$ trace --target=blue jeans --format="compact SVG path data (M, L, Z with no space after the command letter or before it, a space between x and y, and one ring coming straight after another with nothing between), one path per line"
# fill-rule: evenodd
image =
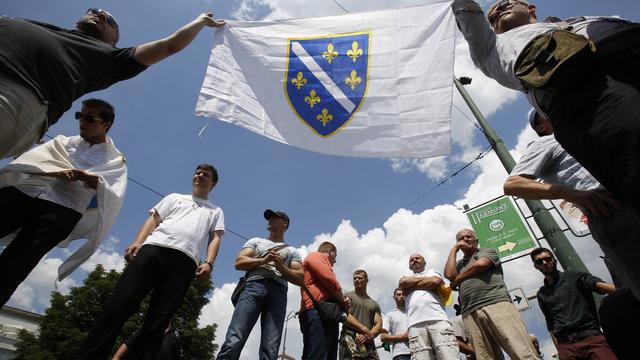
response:
M303 349L302 360L336 360L337 356L339 330L338 329L338 323L332 322L323 322L315 309L311 309L304 311L299 314L299 320L301 331L303 335Z
M273 360L277 358L286 310L288 287L271 279L264 279L255 281L248 281L245 288L239 296L224 342L216 360L234 360L239 359L242 350L259 316L261 320L261 337L259 355L259 360Z

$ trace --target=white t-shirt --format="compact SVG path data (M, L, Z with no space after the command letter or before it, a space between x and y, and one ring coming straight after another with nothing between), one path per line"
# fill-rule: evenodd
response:
M405 298L405 302L407 311L407 326L410 327L424 321L443 320L448 320L445 310L437 290L414 290ZM433 269L429 269L419 273L413 273L404 276L409 277L431 277L436 276L442 279L442 275Z
M408 329L407 324L407 314L406 312L396 308L387 313L383 317L383 323L382 328L392 335L400 335L406 333ZM408 340L403 342L397 342L391 343L391 351L392 357L400 355L406 355L410 354L410 350Z
M150 214L157 212L162 220L158 227L148 236L143 245L151 244L163 247L171 248L181 251L190 257L197 263L199 262L199 250L208 240L213 232L219 230L224 232L224 217L222 209L207 200L188 195L173 193L164 198L150 210Z

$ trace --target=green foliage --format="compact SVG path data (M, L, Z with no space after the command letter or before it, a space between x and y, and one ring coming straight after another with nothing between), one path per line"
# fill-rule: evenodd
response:
M72 289L68 295L52 292L51 303L41 320L39 337L25 331L20 332L16 355L16 360L63 360L72 359L86 336L94 320L100 313L108 300L121 274L114 270L106 272L101 265L97 265L84 281L83 285ZM185 298L177 312L173 322L179 332L185 360L210 359L218 348L214 343L215 337L216 323L199 329L197 325L201 310L210 301L207 297L213 287L211 279L204 281L193 281ZM122 335L115 344L114 350L131 334L142 325L149 301L148 296L140 306L140 310L123 325Z

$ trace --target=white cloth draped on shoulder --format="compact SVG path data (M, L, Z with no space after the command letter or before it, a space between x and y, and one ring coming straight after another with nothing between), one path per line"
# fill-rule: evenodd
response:
M96 208L87 209L80 220L67 239L58 245L66 248L71 240L86 239L86 243L76 250L58 269L58 280L62 280L70 274L93 254L113 225L123 203L127 182L127 169L126 162L123 156L114 145L112 140L108 137L103 161L93 167L89 167L76 164L66 150L68 146L83 141L80 136L65 137L61 135L25 153L3 168L0 172L0 187L13 186L33 175L56 172L73 169L83 170L91 174L100 176L96 192L97 202ZM0 244L8 244L12 239L15 233L0 239Z

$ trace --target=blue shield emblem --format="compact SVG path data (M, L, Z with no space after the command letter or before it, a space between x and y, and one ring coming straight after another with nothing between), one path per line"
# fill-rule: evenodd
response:
M287 57L287 65L285 73L284 86L285 95L293 111L299 119L317 134L323 137L330 137L346 126L360 108L366 96L368 79L371 32L360 32L309 38L290 38L288 42Z

